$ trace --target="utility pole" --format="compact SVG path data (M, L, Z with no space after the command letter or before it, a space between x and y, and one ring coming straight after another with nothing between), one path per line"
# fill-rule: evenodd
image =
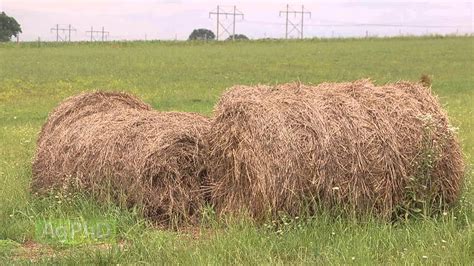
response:
M219 4L217 7L217 26L216 35L218 41L219 39L219 29L220 25L219 21L220 15L219 10L220 12ZM211 14L210 15L211 17Z
M66 41L70 42L71 40L71 32L76 32L76 29L73 28L71 24L69 24L67 28L60 28L60 25L58 24L57 23L55 28L51 28L51 32L56 32L56 42L62 41ZM67 36L66 34L67 31Z
M93 26L91 26L91 30L90 31L86 31L86 35L88 33L90 33L90 41L93 42L94 40L93 35L94 37L94 33Z
M233 11L233 21L232 26L233 24L233 29L232 40L235 41L235 31L236 15L236 7L234 4Z
M57 23L56 28L51 28L51 32L56 31L56 42L60 41L59 40L59 29L60 31L59 27L59 23L58 25Z
M288 39L288 36L294 31L296 31L300 38L303 39L304 37L304 20L306 15L309 15L309 18L311 18L311 12L307 11L305 11L304 6L303 4L301 7L301 11L292 10L288 4L285 11L280 11L279 15L285 14L286 21L285 38ZM293 14L295 18L300 15L300 22L298 23L292 21L288 15ZM292 26L290 30L289 29L289 25L291 25Z
M101 41L104 42L107 38L109 36L109 32L104 30L104 28L103 26L101 30L94 30L92 26L90 31L86 31L86 34L90 34L90 40L91 42L95 41L95 40L94 36L99 35L101 36Z
M101 35L102 39L101 37L102 42L104 42L104 33L105 35L104 27L102 27Z
M288 39L288 29L289 19L288 21L289 17L289 6L287 3L286 10L286 26L285 35L285 39ZM281 16L281 11L280 14Z
M69 35L68 41L71 42L71 31L77 32L77 30L73 28L72 28L71 24L69 24L68 31L68 37Z
M303 35L304 29L304 5L302 5L301 14L302 14L301 17L301 39L305 38L304 37L304 33ZM310 15L311 17L311 13L309 13Z
M232 12L228 12L218 5L216 11L213 11L209 12L209 18L213 17L212 16L212 15L216 15L216 37L218 41L221 34L220 29L224 30L223 31L222 33L226 33L230 36L232 36L232 39L235 40L236 20L237 17L241 17L242 19L244 18L244 14L234 6ZM231 25L227 26L225 26L222 22L220 18L221 16L225 16L225 18L228 18L228 16L232 16L232 21ZM232 26L232 34L229 30L230 26Z

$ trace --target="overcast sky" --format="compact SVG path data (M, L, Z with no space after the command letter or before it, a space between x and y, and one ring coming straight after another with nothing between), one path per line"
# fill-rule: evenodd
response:
M303 3L306 10L312 12L311 18L305 17L304 37L362 36L366 34L382 36L403 34L460 33L472 33L474 24L473 11L473 1L460 0L444 1L408 1L380 0L350 1L346 0L326 1L267 1L253 0L235 1L137 0L0 0L0 9L18 20L24 30L20 40L35 40L39 37L43 40L54 40L57 36L49 30L57 24L65 28L70 23L77 31L72 34L72 40L88 40L87 30L93 27L98 30L103 26L106 31L110 31L110 39L151 39L186 39L194 28L208 28L216 32L216 17L209 18L209 11L216 10L218 3L224 10L231 11L234 4L245 14L244 19L237 19L236 33L242 33L252 38L260 38L267 37L280 38L285 36L285 16L280 17L279 12L289 4L291 8L300 10ZM231 17L223 20L225 25L230 25ZM299 23L300 19L290 16L294 23ZM295 29L290 37L298 34Z

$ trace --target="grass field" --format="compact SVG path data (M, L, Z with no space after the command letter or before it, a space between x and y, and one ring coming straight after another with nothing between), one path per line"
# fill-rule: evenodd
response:
M324 81L345 81L369 77L380 83L402 80L418 80L423 73L433 77L433 89L448 112L452 123L458 128L467 162L474 163L474 37L458 37L432 38L363 39L355 40L270 41L229 43L147 42L91 44L42 44L41 48L34 43L17 46L13 44L0 45L0 260L21 262L120 263L142 262L146 263L219 264L281 264L285 263L366 264L471 264L474 259L473 167L468 169L466 190L460 204L454 210L439 217L405 221L389 224L374 220L357 221L320 214L312 218L285 220L277 229L269 222L262 226L253 225L251 221L216 221L211 210L205 215L203 226L175 231L162 230L149 224L134 210L125 210L112 205L100 205L83 195L56 195L42 199L30 193L31 167L37 134L52 108L65 98L83 91L98 90L116 90L134 93L159 110L193 111L210 115L214 104L224 89L235 84L277 83L298 80L308 83L318 83ZM112 220L116 222L118 239L111 244L47 244L35 241L35 223L42 218L75 218Z

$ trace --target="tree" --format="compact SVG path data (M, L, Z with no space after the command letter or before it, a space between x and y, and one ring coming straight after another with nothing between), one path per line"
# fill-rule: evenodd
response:
M239 40L249 40L249 39L246 35L242 34L237 34L229 36L226 40L234 40L232 39ZM232 37L235 36L235 38Z
M16 20L12 17L6 16L5 12L1 12L0 15L0 42L6 42L10 41L12 36L13 36L17 37L19 33L23 32L22 31L20 26Z
M213 40L215 39L215 35L211 30L200 28L202 29L195 29L190 35L188 39L189 40Z

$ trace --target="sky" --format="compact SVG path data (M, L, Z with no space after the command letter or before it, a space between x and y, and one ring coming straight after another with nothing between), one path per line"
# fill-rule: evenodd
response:
M58 24L60 28L67 28L70 24L76 31L71 34L71 41L89 40L91 35L86 32L92 29L109 31L109 40L135 40L140 39L185 40L194 28L208 28L216 33L216 17L209 17L209 11L216 11L218 5L225 11L231 12L234 5L244 14L244 18L236 18L236 33L242 33L251 38L281 38L285 36L285 15L279 16L279 11L286 10L286 5L290 5L290 10L301 10L303 4L305 11L311 12L311 17L307 14L304 19L304 36L308 38L313 37L346 37L377 36L472 33L474 28L474 1L459 0L415 1L378 0L352 1L345 0L321 1L268 1L252 0L234 1L138 0L0 0L0 10L15 18L21 24L23 32L20 36L21 41L46 40L56 40L56 33L50 30ZM232 16L222 17L221 22L231 31ZM300 29L301 18L290 15L289 19ZM293 38L298 37L298 30L293 30L288 37ZM221 39L227 37L226 32L221 29ZM94 39L100 39L100 35L93 35ZM59 36L65 39L65 34Z

